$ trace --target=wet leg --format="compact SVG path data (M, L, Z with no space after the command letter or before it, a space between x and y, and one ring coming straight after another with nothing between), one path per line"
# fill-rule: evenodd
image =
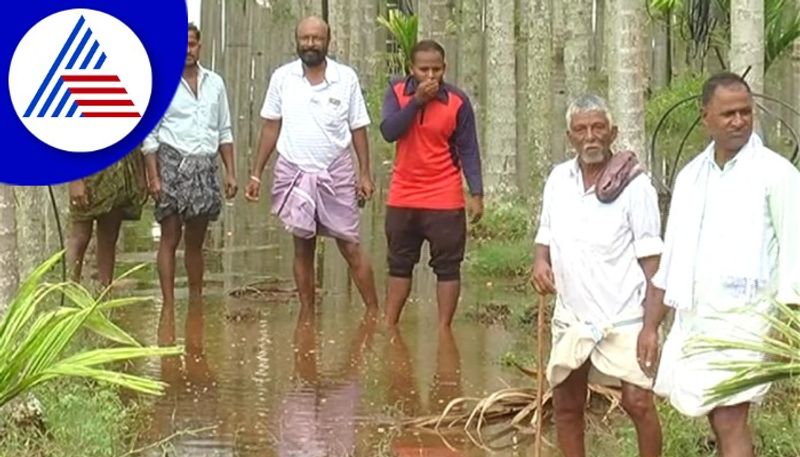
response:
M157 257L158 269L163 301L163 306L174 307L175 264L175 255L177 248L182 236L182 221L178 215L173 214L164 218L161 222L161 235Z
M203 246L209 221L207 217L200 216L186 221L184 245L185 243L184 261L187 274L189 293L189 303L200 303L202 300L202 294L204 270L204 261Z
M122 221L122 213L120 209L114 209L109 213L104 215L98 219L97 226L97 254L98 276L99 281L102 286L108 286L113 281L114 275L116 248L116 244L118 239Z

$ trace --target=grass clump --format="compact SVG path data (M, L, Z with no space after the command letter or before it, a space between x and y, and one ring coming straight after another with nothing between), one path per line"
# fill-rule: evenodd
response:
M124 454L134 444L142 419L141 409L133 403L125 404L120 398L117 388L109 385L73 378L69 378L44 385L35 391L36 397L41 403L44 415L42 429L12 422L8 416L0 420L2 435L0 442L0 457L115 457Z

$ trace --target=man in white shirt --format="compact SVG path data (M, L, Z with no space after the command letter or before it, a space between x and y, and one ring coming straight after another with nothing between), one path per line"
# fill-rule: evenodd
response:
M359 206L372 195L374 188L371 178L366 128L370 121L357 77L352 69L326 57L331 29L321 18L310 17L301 21L296 29L298 59L279 68L272 74L261 114L264 119L257 153L245 195L248 200L257 202L260 192L261 176L273 150L277 148L279 155L275 165L272 194L272 213L280 218L294 238L294 272L303 314L313 310L315 297L314 276L314 262L317 234L334 237L340 251L350 267L354 281L367 308L376 311L378 306L372 267L359 242ZM350 149L354 148L360 165L357 176Z
M536 237L532 282L539 293L556 293L556 303L552 321L552 346L546 374L553 389L554 412L559 446L564 457L585 457L584 412L588 382L622 386L622 406L636 427L640 457L657 457L661 455L662 434L651 390L652 382L639 367L636 358L636 343L644 312L643 304L650 287L650 279L657 269L662 246L660 235L660 218L655 190L636 163L634 154L622 151L612 155L611 146L618 133L605 102L600 96L581 96L570 104L567 114L568 137L577 154L576 158L556 166L545 183L540 223Z
M752 457L754 453L748 422L750 404L759 402L769 389L768 383L720 400L708 401L708 391L734 374L718 364L763 360L763 355L753 351L733 350L697 351L692 342L700 338L757 343L769 333L769 325L764 316L773 311L775 302L791 305L800 303L800 173L790 162L764 146L753 130L753 99L748 84L737 74L724 72L713 76L704 84L702 96L702 120L714 142L682 169L675 183L665 238L665 249L661 265L653 280L655 292L648 301L644 327L639 339L639 356L648 375L656 377L654 392L668 398L674 407L687 416L708 415L722 457ZM655 369L658 358L658 327L666 313L668 305L676 310L675 318L664 346L657 373Z
M171 103L158 125L146 138L142 147L145 157L148 179L148 190L155 200L155 217L161 228L160 244L157 259L164 306L168 307L174 304L175 253L185 227L185 252L184 257L188 280L190 303L201 300L204 265L202 249L209 221L216 220L221 212L221 199L217 155L221 155L225 167L224 192L227 198L233 198L237 192L230 114L224 83L221 77L199 65L200 31L194 24L189 24L187 54L181 82Z

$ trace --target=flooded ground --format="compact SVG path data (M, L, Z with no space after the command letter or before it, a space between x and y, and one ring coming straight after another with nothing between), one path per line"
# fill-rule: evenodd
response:
M162 309L160 302L127 310L120 318L122 325L146 344L186 344L186 357L147 361L135 369L170 383L167 394L149 406L150 428L142 432L142 445L171 437L166 448L176 456L506 456L531 455L525 436L506 435L498 444L510 447L492 454L475 447L463 433L449 433L445 439L419 430L400 430L395 426L404 418L438 413L456 396L482 396L505 387L530 385L530 379L501 364L504 354L534 350L534 333L510 326L482 323L466 316L485 303L522 299L508 294L503 288L467 280L452 332L437 332L434 280L423 261L417 271L412 301L407 306L398 332L388 332L381 323L363 318L363 307L334 244L327 241L321 245L317 273L320 297L316 316L300 317L291 279L292 239L269 218L265 202L250 206L240 200L227 207L220 221L209 229L204 305L187 304L182 259L178 271L176 309ZM154 260L158 233L147 210L145 219L124 229L119 269ZM381 295L385 278L385 242L379 204L366 209L362 221L363 243L373 260ZM160 297L154 264L137 274L135 293ZM165 447L156 447L139 455L163 456Z

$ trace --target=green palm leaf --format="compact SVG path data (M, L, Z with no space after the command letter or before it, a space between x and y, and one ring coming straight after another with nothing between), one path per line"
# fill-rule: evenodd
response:
M416 43L418 35L418 16L413 14L408 15L398 10L392 9L388 11L388 17L381 16L377 18L378 23L387 29L397 44L399 49L398 53L395 57L399 62L404 70L408 72L408 65L411 59L411 51Z
M761 316L770 326L770 334L755 339L756 335L746 335L737 340L729 340L709 338L700 338L689 344L692 349L701 351L738 350L753 351L764 355L764 360L751 360L729 361L711 364L714 368L732 372L730 377L707 392L706 404L712 403L735 395L755 387L765 384L797 377L800 373L800 311L795 310L784 304L775 303L775 313Z
M147 298L123 298L104 301L108 288L96 299L84 287L74 283L47 284L42 282L47 272L61 260L64 252L60 252L43 263L23 282L0 324L0 407L21 394L43 383L60 377L75 376L113 384L145 394L161 394L166 384L147 378L100 368L104 365L145 357L176 355L183 353L182 347L142 347L140 343L104 315L104 311L146 302ZM67 353L74 338L83 330L89 330L106 340L124 346L88 350L71 354ZM45 309L47 299L57 294L64 294L66 305Z

